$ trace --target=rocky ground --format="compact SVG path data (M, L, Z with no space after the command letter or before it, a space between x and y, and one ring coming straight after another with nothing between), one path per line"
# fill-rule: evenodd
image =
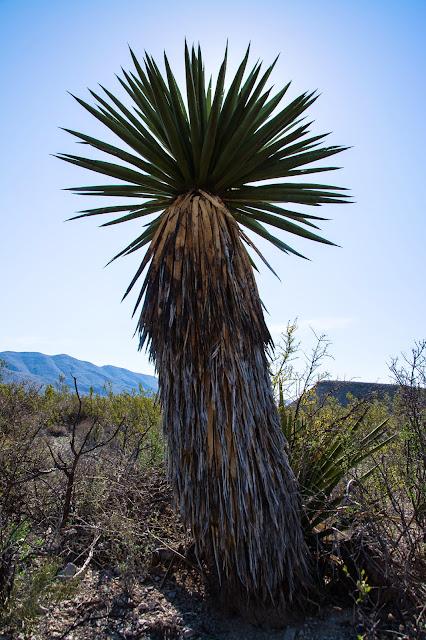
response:
M68 596L55 604L43 606L42 614L26 629L9 629L0 635L0 640L129 640L133 639L178 640L355 640L362 631L362 625L356 625L352 608L329 607L318 611L316 615L293 621L290 625L277 629L266 625L252 625L237 617L225 616L218 611L203 590L202 582L184 571L178 576L159 575L154 572L147 575L143 581L133 580L130 586L128 578L103 570L89 569L69 591Z

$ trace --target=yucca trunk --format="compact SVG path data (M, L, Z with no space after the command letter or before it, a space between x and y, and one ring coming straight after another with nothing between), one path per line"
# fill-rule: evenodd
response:
M300 524L297 484L285 454L285 445L272 392L265 350L271 342L249 257L241 241L238 225L219 198L194 190L181 196L165 211L141 267L151 262L141 295L145 295L139 326L142 346L147 339L159 375L159 393L164 411L164 431L167 443L169 473L183 522L192 529L198 554L215 560L219 579L232 591L266 601L282 596L287 603L307 584L307 555Z
M140 234L113 259L150 247L125 295L129 293L148 268L134 311L144 301L139 322L140 346L147 342L159 376L159 391L164 410L164 431L167 439L170 477L184 523L192 528L198 553L215 562L224 592L243 595L247 603L299 599L308 581L308 558L300 523L297 485L284 452L285 445L270 385L266 350L271 343L246 246L254 250L270 266L241 228L247 228L287 254L302 255L263 226L325 244L334 244L315 233L323 217L292 210L294 205L308 207L348 202L344 187L299 181L301 177L338 168L315 164L342 151L345 147L320 145L327 134L310 136L304 113L318 96L308 91L278 109L291 84L287 84L274 96L266 86L277 60L262 75L259 61L246 75L249 47L226 91L227 48L215 82L206 83L201 48L189 50L185 42L185 93L181 92L165 54L165 77L152 57L146 54L143 67L131 50L135 70L118 79L131 101L131 109L105 88L102 97L91 91L95 107L76 97L79 103L118 138L119 147L67 128L79 141L105 154L108 161L61 153L62 160L114 179L114 184L74 187L72 191L88 196L124 198L126 203L87 209L75 217L120 214L104 226L108 226L155 215Z

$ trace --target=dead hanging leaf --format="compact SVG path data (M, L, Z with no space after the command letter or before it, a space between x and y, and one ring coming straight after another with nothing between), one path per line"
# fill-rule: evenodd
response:
M220 199L203 192L192 192L179 198L165 213L161 229L150 248L152 255L146 278L145 296L139 323L142 347L146 340L159 374L159 392L164 414L164 432L167 440L168 466L175 497L183 520L194 532L198 554L214 554L219 576L246 588L248 593L266 600L283 588L288 599L292 598L295 584L303 584L307 574L307 552L299 524L297 486L284 452L284 442L269 379L265 349L271 339L263 317L262 307L252 269L236 223Z

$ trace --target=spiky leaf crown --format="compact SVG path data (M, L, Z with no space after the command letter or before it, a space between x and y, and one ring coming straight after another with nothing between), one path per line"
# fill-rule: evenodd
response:
M248 49L227 91L224 89L227 58L226 50L213 93L211 78L206 89L204 66L200 47L190 52L185 43L186 104L164 54L166 74L164 78L153 58L146 53L144 70L131 50L136 73L123 71L124 79L118 78L133 102L133 109L129 109L110 92L102 87L107 99L91 92L98 104L94 107L76 97L79 103L114 133L125 144L126 149L103 142L85 134L65 129L84 143L126 163L119 164L67 154L57 155L63 160L122 181L119 185L84 186L70 189L77 194L131 198L138 203L83 210L76 218L101 214L126 213L102 226L108 226L160 212L146 227L144 232L114 258L136 251L151 241L160 223L161 215L182 193L201 190L220 197L239 224L265 238L285 252L302 255L265 229L264 223L305 238L328 244L333 244L308 229L318 229L315 222L326 219L282 208L281 204L318 206L324 203L343 203L349 200L342 187L291 181L295 177L337 169L333 166L302 168L347 149L340 146L319 147L320 141L329 134L310 136L308 129L312 122L304 122L303 114L317 98L316 92L304 93L278 112L277 108L287 91L290 83L271 98L271 88L263 91L277 60L261 76L259 63L245 76L249 53ZM254 247L243 232L242 239Z

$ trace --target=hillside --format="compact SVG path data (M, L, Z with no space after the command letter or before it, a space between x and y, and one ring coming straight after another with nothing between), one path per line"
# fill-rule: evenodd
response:
M60 375L64 377L64 383L72 388L74 387L73 375L77 380L79 391L83 394L89 393L92 386L95 393L104 394L106 382L110 384L114 393L130 392L134 389L138 389L140 384L147 391L157 391L158 386L157 379L153 376L134 372L110 365L98 366L86 361L82 361L65 354L51 356L36 352L21 352L5 351L0 353L0 359L5 362L12 378L19 381L26 380L41 386L49 384L55 385L59 380Z
M314 389L320 400L326 397L332 397L336 399L342 407L348 406L348 394L351 396L360 400L371 397L373 395L380 400L384 399L387 395L392 402L399 385L390 384L352 381L325 380L318 382Z

